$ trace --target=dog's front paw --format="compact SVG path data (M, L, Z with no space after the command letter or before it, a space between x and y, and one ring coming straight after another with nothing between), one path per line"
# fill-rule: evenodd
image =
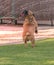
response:
M35 33L38 33L38 30L35 30Z

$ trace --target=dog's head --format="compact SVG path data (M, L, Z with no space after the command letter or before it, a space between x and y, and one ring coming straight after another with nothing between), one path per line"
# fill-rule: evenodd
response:
M30 15L34 16L34 13L30 10L25 10L21 13L21 16L27 17L25 16Z
M28 10L24 10L21 14L22 17L26 17L28 14Z

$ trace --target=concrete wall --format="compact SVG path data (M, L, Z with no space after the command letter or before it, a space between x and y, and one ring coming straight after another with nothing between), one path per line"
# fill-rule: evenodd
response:
M51 24L51 21L45 21L46 20L54 19L54 0L0 0L0 16L13 16L11 15L16 16L18 16L20 13L21 12L25 9L29 9L33 11L37 20L39 20L38 23L41 24ZM42 20L42 21L41 22L41 20ZM20 23L20 22L19 21L19 23ZM54 22L53 23L54 25ZM44 20L44 21L43 21L43 20Z
M37 23L40 25L51 26L51 21L49 20L37 20ZM20 20L22 21L18 20L17 23L19 24L23 24L24 21ZM54 25L54 19L53 21L53 27Z
M50 25L50 26L54 26L54 19L51 24L51 22L50 20L37 20L37 21L39 25ZM53 24L52 24L53 23Z

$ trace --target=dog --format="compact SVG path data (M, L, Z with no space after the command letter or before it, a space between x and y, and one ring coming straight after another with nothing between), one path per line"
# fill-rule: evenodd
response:
M35 47L35 40L34 33L38 33L38 28L37 30L38 26L38 25L34 15L32 11L28 10L30 11L24 10L22 13L22 14L25 18L23 25L23 31L22 35L24 43L25 43L25 47L27 47L27 41L31 41L32 45L32 47Z

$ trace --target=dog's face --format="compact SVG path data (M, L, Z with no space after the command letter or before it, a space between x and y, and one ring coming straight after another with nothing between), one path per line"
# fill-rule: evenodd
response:
M24 10L21 14L22 17L27 17L25 16L30 15L34 16L34 13L32 11L28 10Z
M28 10L24 10L21 14L22 17L26 17L28 14Z
M24 10L22 14L24 14L24 16L27 16L28 14L28 10Z

